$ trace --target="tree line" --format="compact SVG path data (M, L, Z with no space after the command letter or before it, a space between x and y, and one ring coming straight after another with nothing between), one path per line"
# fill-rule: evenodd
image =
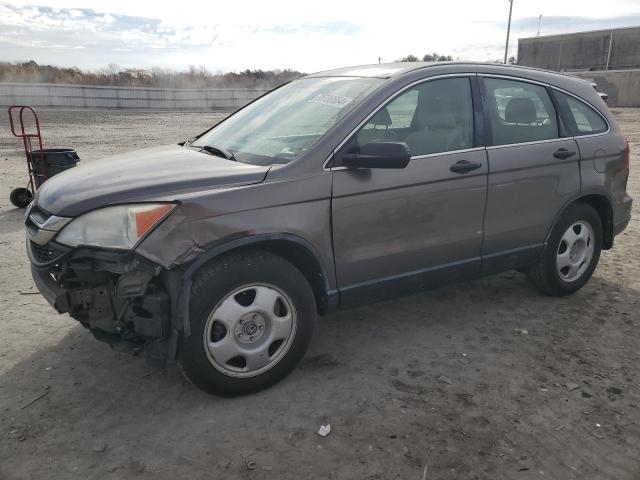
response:
M178 71L156 67L149 69L122 68L116 64L109 64L106 68L94 71L83 70L76 67L60 67L49 65L41 65L32 60L27 62L0 62L0 82L41 83L53 83L120 86L172 88L274 88L296 78L302 77L304 73L293 70L245 70L240 72L214 73L203 67L190 66L187 71Z
M41 65L32 60L25 62L8 62L0 61L0 82L39 83L58 83L71 84L171 88L274 88L304 75L304 73L294 70L273 70L249 69L239 72L218 73L210 72L204 67L191 66L185 71L178 71L156 67L149 69L122 68L116 64L110 64L105 68L93 71L83 70L76 67L61 67L50 65ZM420 59L414 55L408 55L395 61L400 62L435 61L451 61L455 59L450 55L442 55L435 52L425 55ZM509 63L517 63L516 57L510 57ZM500 59L495 61L501 63Z
M425 62L432 61L452 61L455 59L450 55L442 55L435 53L424 55L421 60ZM421 61L418 57L414 55L408 55L400 59L396 60L396 62L416 62ZM508 58L507 63L515 65L519 63L518 59L514 55ZM495 63L503 63L502 59L497 59L492 62Z
M426 54L422 57L421 61L427 62L432 61L452 61L455 59L450 55L441 55L436 52L430 54ZM416 56L411 54L395 61L400 62L417 62L421 60Z

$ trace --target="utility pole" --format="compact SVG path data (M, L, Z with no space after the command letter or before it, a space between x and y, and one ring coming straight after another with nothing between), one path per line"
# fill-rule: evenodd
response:
M507 63L508 53L509 42L510 30L511 20L512 14L513 0L509 0L510 4L509 14L508 25L506 41L505 52L504 57L504 61L505 65Z
M537 36L538 37L542 36L541 35L541 24L542 16L540 13L539 18L538 27Z
M611 29L610 34L609 44L606 62L605 70L608 70L609 68L611 54L612 46L614 31L612 30Z

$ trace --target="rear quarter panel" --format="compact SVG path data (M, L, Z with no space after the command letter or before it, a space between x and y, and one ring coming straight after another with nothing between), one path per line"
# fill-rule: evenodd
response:
M611 132L600 135L576 137L581 156L580 170L582 187L581 193L585 194L594 193L605 193L611 202L613 210L613 220L614 226L630 216L631 202L626 192L628 173L625 163L626 142L623 133L616 127L612 126Z

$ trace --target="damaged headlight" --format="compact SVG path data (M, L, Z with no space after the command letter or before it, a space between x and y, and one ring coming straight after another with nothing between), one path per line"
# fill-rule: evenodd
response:
M169 215L176 205L164 203L156 203L152 204L144 204L122 205L103 208L89 212L76 218L63 228L61 232L56 236L56 241L67 246L77 246L82 245L113 248L130 249L136 246L137 242Z

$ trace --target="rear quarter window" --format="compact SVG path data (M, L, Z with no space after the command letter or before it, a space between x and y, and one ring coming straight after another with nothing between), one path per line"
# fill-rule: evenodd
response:
M584 102L562 92L554 91L554 95L564 115L567 126L568 133L574 136L587 135L606 132L609 127L601 115L595 109Z

